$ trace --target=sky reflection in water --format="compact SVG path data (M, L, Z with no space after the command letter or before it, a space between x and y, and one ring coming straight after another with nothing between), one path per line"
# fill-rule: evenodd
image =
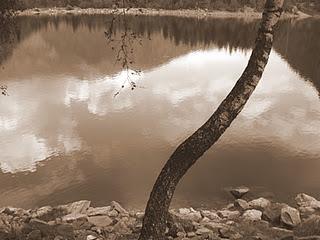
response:
M89 34L87 27L82 27L75 33L67 26L63 26L58 30L48 29L33 33L15 48L12 55L5 63L0 75L9 88L10 97L2 97L0 104L0 143L2 147L0 155L0 169L1 205L33 206L38 204L59 203L85 198L91 199L98 205L114 199L119 200L129 207L139 207L143 206L154 179L168 157L178 144L201 125L212 113L232 88L246 66L251 50L235 50L230 53L229 47L219 48L213 44L204 48L200 45L193 47L181 44L177 46L169 39L163 39L161 33L155 33L152 38L137 54L143 71L140 76L121 71L114 66L108 56L95 59L95 52L103 47L103 38L98 30ZM220 189L235 184L247 184L264 190L289 194L307 186L311 189L320 183L320 179L312 173L320 167L318 162L320 154L320 107L319 94L314 86L300 77L274 49L262 80L243 111L214 148L210 150L186 177L179 188L175 203L207 204L220 198L226 198ZM139 86L133 92L127 85L117 97L113 97L129 75ZM77 47L90 40L101 44L88 46L80 54ZM60 46L56 31L72 39ZM300 185L295 183L299 166L303 160L308 167L299 171ZM74 41L76 46L70 53L61 51L72 47ZM166 51L173 56L162 55ZM156 49L160 43L162 50ZM25 203L21 203L21 198L25 198ZM79 37L85 38L78 42ZM149 57L149 52L155 53Z

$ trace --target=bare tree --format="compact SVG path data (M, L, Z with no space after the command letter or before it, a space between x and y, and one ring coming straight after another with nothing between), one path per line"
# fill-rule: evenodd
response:
M181 179L192 166L220 137L241 111L256 87L261 78L269 57L273 42L274 33L274 29L282 13L283 0L266 0L265 8L263 14L254 49L247 66L242 75L232 90L209 119L195 132L182 143L178 147L171 156L163 168L154 185L146 207L142 230L139 238L140 240L159 239L164 239L166 227L169 215L168 210L176 187Z

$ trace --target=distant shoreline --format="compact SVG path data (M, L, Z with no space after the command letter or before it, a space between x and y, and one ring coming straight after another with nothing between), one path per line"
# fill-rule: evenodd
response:
M209 11L200 9L198 10L190 10L186 9L180 10L151 9L144 9L132 8L126 13L129 15L155 16L174 16L181 17L204 18L230 18L253 19L257 19L261 18L262 14L261 12L252 11L240 12L218 11L220 10ZM100 14L105 15L112 14L113 9L108 9L88 8L84 9L75 7L71 9L69 8L39 8L29 9L22 11L18 11L17 14L19 16L32 16L36 15L47 16L76 15L96 15ZM297 14L284 13L283 18L299 18L314 17L300 12Z

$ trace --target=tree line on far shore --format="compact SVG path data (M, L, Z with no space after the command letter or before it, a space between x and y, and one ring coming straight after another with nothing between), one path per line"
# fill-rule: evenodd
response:
M265 1L266 0L125 0L128 6L133 7L153 8L160 9L201 9L216 10L239 11L243 10L245 8L251 8L258 11L262 11ZM110 0L54 0L56 1L48 0L20 0L19 4L21 8L35 8L58 7L64 7L68 6L86 8L109 8L114 7L115 3L120 1ZM320 13L320 0L286 0L284 4L284 9L291 12L294 8L309 13Z

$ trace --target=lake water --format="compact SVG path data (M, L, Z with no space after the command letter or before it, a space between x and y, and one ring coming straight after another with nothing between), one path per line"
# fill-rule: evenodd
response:
M142 35L142 46L135 44L133 69L142 69L141 75L134 75L122 70L119 64L115 64L115 53L107 43L104 34L109 16L85 16L39 17L20 17L14 39L2 46L0 83L8 86L9 96L0 98L0 207L8 205L28 208L50 204L60 204L82 199L92 200L95 206L104 205L115 199L128 208L144 208L151 188L162 167L178 144L199 127L213 112L231 89L242 72L250 55L258 25L257 21L226 19L201 19L166 17L130 17L129 21L133 30ZM302 20L285 20L280 23L274 47L262 80L243 111L221 138L188 173L180 184L173 201L173 206L214 206L232 199L225 189L231 186L247 185L252 189L252 195L266 196L285 201L293 198L298 192L305 192L320 198L320 94L320 19L306 19ZM138 85L133 92L127 81L128 76ZM117 37L124 30L117 26ZM120 95L114 96L121 88Z

